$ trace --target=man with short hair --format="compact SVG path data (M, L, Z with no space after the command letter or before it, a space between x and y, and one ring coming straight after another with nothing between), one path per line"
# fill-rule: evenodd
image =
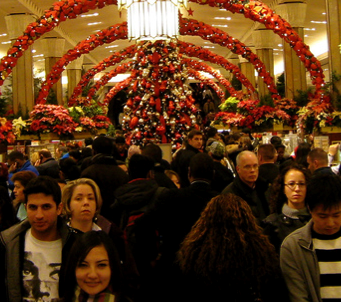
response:
M309 165L308 167L309 169L313 174L313 175L320 174L320 173L325 175L328 174L333 174L328 162L328 155L323 149L319 148L315 148L309 152L307 157L307 161Z
M191 158L195 155L200 152L203 144L203 136L201 131L194 129L189 132L187 137L188 141L187 145L185 149L179 151L175 158L173 160L171 164L172 169L179 174L180 180L181 188L188 187L190 184L188 178L188 169Z
M31 171L37 175L38 177L39 173L38 170L33 166L29 160L25 160L23 153L22 153L18 151L12 151L8 156L8 163L10 166L8 170L9 174L8 177L9 187L12 191L14 187L13 181L12 183L11 179L12 177L16 172L23 171Z
M40 163L36 168L38 171L40 175L44 175L49 176L55 179L58 179L60 170L58 162L53 158L50 151L45 149L39 151Z
M282 245L280 255L281 269L289 291L291 302L304 301L318 302L325 301L341 301L341 284L339 280L341 272L341 183L339 176L320 173L313 177L308 184L307 188L307 192L305 200L312 217L308 224L290 234L284 241Z
M240 197L246 201L249 205L258 223L260 223L269 213L269 208L268 203L266 199L265 193L268 188L268 184L258 177L259 168L257 156L253 152L249 151L243 151L238 154L236 161L237 176L232 183L225 188L222 193L231 193L236 195Z
M13 302L20 301L51 301L59 299L59 272L61 268L62 260L62 255L67 256L66 249L68 250L73 241L68 227L59 216L62 210L61 195L61 191L56 181L49 177L45 176L40 176L31 180L27 185L24 191L25 195L25 205L27 212L27 219L16 225L0 233L0 300Z
M259 165L259 177L263 177L262 178L270 183L272 183L279 174L279 168L275 163L277 159L277 152L275 148L272 144L264 144L259 146L257 154Z

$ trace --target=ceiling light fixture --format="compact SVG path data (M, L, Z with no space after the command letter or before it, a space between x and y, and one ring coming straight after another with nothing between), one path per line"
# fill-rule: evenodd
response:
M182 6L187 7L187 0L118 0L118 10L127 9L128 21L128 38L131 40L163 40L175 38L179 35L179 8Z

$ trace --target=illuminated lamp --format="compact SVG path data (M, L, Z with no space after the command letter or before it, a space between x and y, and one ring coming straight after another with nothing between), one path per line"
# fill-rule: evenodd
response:
M187 0L118 0L118 10L127 9L128 21L128 38L131 40L166 40L176 38L179 34L179 8L182 4L185 8L187 4Z

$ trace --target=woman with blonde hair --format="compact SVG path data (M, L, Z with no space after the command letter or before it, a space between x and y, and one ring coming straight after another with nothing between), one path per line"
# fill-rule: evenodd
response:
M183 242L178 253L178 257L180 268L184 275L185 291L189 295L183 300L200 301L218 301L218 300L247 302L262 301L286 301L287 293L280 272L278 258L273 247L266 236L262 234L262 229L258 226L250 208L246 202L239 197L232 194L222 194L212 199L207 205L201 216Z
M81 178L69 182L63 189L62 193L63 212L64 216L68 221L68 225L74 229L84 232L92 230L99 230L101 229L95 222L102 206L102 200L99 188L93 180L85 178Z

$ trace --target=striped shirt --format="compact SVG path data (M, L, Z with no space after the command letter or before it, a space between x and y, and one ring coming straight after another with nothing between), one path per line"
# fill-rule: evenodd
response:
M322 300L328 302L334 302L338 301L341 302L341 230L335 234L331 235L322 235L312 231L313 242L314 250L317 256L320 272L320 291Z

